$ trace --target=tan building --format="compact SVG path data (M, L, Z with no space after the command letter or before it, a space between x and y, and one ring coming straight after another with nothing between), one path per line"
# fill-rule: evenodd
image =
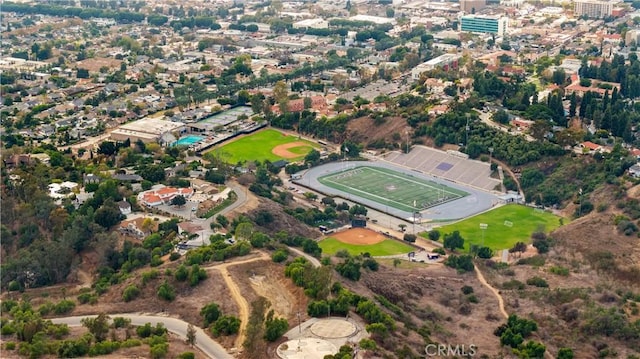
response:
M178 122L174 122L153 118L145 118L140 120L125 124L112 131L110 135L111 139L115 141L124 141L128 138L132 143L141 140L146 143L157 142L161 142L162 136L169 135L175 141L185 130L184 124Z
M473 14L483 9L487 6L486 1L487 0L460 0L460 9L466 13Z

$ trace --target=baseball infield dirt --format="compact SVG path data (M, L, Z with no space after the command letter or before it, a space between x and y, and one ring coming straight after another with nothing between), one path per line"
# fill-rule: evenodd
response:
M344 243L358 245L366 245L375 244L383 241L386 239L385 236L374 231L364 228L353 228L342 232L331 234L331 237L335 238Z
M300 157L300 154L296 154L289 151L290 148L301 147L309 146L310 145L302 141L290 142L292 143L282 144L277 146L272 149L272 153L278 156L283 158L290 159Z

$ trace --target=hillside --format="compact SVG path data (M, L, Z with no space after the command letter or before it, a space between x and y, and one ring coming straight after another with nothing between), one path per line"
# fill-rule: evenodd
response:
M616 227L616 217L624 215L620 209L611 207L600 212L594 212L559 228L549 235L551 247L548 253L517 261L516 265L505 267L489 261L481 266L493 287L500 288L508 312L533 318L539 324L538 335L550 352L554 353L564 347L573 348L576 358L605 357L616 353L620 358L640 353L640 314L637 306L640 301L640 241L635 233L626 235ZM595 205L614 202L612 186L608 186L595 192L591 198ZM535 276L544 279L544 283L533 285Z

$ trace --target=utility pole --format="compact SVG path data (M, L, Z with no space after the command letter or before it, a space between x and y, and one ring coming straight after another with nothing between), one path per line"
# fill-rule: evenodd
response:
M465 114L466 118L466 127L465 125L466 132L465 147L468 146L468 133L470 129L469 123L470 115L471 114L467 113Z

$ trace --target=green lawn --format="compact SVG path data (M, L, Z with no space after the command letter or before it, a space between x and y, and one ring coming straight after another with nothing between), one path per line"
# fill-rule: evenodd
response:
M465 192L426 179L380 167L360 166L318 178L319 182L327 186L407 212L412 212L436 206L469 195Z
M496 250L509 249L517 242L522 241L529 244L531 234L537 230L539 226L543 226L545 231L548 232L560 226L560 217L547 212L539 212L530 207L519 205L506 205L495 209L461 221L456 223L437 228L441 235L440 242L445 234L458 230L465 241L465 249L468 249L470 244L482 245L483 237L480 227L480 222L489 225L484 232L484 245ZM421 233L422 237L427 237L427 233ZM508 227L510 221L512 226Z
M344 243L332 237L329 237L319 242L319 246L322 248L323 254L332 255L341 250L346 250L353 255L358 255L367 251L372 256L381 256L408 253L415 250L413 247L395 240L388 239L373 245L356 245Z
M225 159L228 163L235 164L239 162L250 161L261 161L268 160L273 162L284 159L272 153L273 148L279 145L299 141L307 143L309 146L301 146L290 148L289 151L301 155L293 159L286 159L295 161L303 158L317 145L311 142L299 139L294 135L289 135L273 129L267 129L236 140L211 151Z

